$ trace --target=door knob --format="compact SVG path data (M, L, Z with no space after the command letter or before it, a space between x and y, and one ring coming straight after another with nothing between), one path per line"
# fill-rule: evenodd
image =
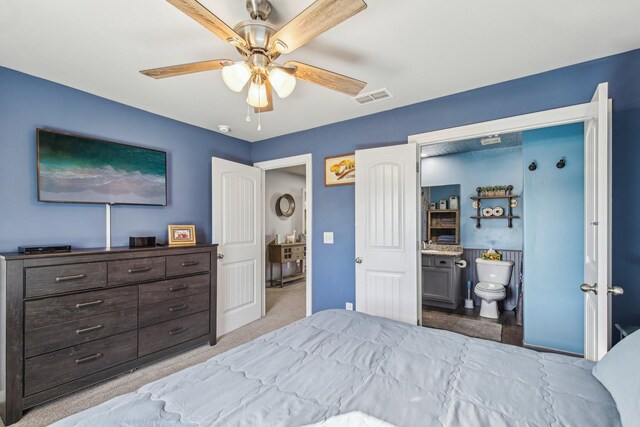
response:
M580 288L581 290L586 293L591 292L595 292L593 293L597 294L597 284L591 285L584 283L580 286Z
M624 294L624 289L618 286L614 286L609 288L608 289L608 293L612 294L614 296L619 296Z
M362 259L361 257L357 257L355 260L355 261L357 264L361 264L363 260Z
M224 257L224 255L220 253L217 254L217 259L220 260L222 260Z

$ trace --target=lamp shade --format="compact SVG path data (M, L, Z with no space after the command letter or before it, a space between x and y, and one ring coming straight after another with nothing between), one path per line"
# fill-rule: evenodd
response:
M222 68L222 77L224 82L229 89L235 92L241 92L251 77L251 68L244 62L240 61L230 65L226 66Z
M273 88L276 92L280 98L286 98L292 93L296 86L296 78L292 75L286 72L279 68L272 68L269 72L268 77L271 84Z
M267 106L268 102L266 88L265 84L259 79L252 79L251 83L249 88L248 95L246 102L253 107L258 108L262 108Z

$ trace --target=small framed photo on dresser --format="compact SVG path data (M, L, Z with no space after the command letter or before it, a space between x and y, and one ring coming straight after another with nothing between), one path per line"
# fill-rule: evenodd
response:
M169 246L192 246L196 244L195 225L168 225L168 242Z

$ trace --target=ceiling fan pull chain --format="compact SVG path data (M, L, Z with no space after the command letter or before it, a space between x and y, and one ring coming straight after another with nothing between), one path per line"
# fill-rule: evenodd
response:
M247 122L251 122L251 118L250 114L251 110L251 107L248 103L247 105L247 114L245 120Z
M262 108L259 108L258 113L258 122L257 131L261 131L262 127L261 126L261 116ZM258 95L258 105L261 105L261 93L259 90ZM264 82L263 83L264 85Z

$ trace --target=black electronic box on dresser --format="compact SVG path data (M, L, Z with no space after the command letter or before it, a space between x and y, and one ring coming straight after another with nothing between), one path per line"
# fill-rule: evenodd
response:
M188 247L176 247L98 250L86 250L40 255L0 254L0 349L0 414L6 425L21 419L23 410L205 342L216 344L216 245L197 245Z

